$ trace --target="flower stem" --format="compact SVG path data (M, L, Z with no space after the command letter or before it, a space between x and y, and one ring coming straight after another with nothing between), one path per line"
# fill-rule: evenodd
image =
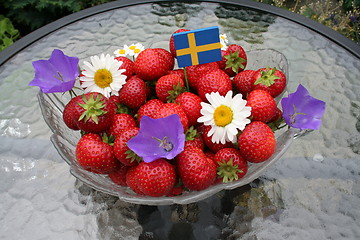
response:
M187 75L186 68L185 67L183 68L184 74L184 75L186 86L188 92L190 92L190 91Z

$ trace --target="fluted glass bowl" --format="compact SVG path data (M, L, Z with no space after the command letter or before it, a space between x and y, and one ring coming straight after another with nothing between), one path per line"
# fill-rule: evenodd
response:
M112 195L117 196L124 201L137 204L154 205L186 204L202 200L222 190L229 189L233 189L248 184L257 178L268 168L275 162L280 159L298 133L293 129L286 129L275 132L277 142L276 149L271 158L264 162L255 164L249 164L248 172L242 179L228 183L222 183L211 186L205 190L185 192L181 196L165 197L152 197L137 195L127 187L120 186L114 183L105 175L100 175L87 171L80 167L76 160L75 153L76 144L80 138L80 132L69 129L65 124L62 118L62 112L65 106L70 99L69 94L55 93L57 94L45 94L39 91L38 98L44 119L52 131L51 141L63 159L69 164L71 174L76 178L93 188L102 192ZM264 67L275 67L283 71L288 79L288 64L286 59L282 53L270 49L264 50L247 51L248 61L246 69L251 69L255 70ZM277 100L281 99L281 95Z

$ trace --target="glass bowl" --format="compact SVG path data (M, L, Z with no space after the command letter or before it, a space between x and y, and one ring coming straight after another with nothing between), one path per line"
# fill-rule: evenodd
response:
M242 178L236 181L214 185L202 191L196 191L184 192L181 196L165 197L151 197L135 194L131 189L115 184L105 175L96 174L85 170L79 166L76 160L75 153L76 144L80 138L80 132L69 129L65 124L62 118L62 112L65 106L70 99L69 94L56 93L54 94L46 94L39 92L38 97L44 120L53 132L51 140L61 157L69 164L71 174L76 178L93 188L102 192L119 197L121 200L135 204L154 205L187 204L199 201L213 195L219 191L233 189L248 184L257 178L283 155L297 134L296 130L287 128L282 130L276 131L275 134L277 140L276 149L271 158L264 162L255 164L250 163L247 174ZM266 66L275 67L283 71L288 79L288 64L284 55L277 51L270 49L247 51L248 61L246 69L251 69L255 70ZM282 96L278 96L278 101Z

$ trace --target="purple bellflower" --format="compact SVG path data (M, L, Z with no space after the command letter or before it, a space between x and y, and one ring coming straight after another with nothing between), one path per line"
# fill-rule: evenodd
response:
M320 128L322 121L321 119L325 111L325 102L317 99L310 96L306 88L300 84L295 92L282 99L281 102L283 112L283 116L284 120L288 126L295 128L299 128L300 130L309 129L315 130Z
M128 147L139 156L143 158L144 162L151 162L157 159L164 158L168 159L172 159L176 156L183 151L185 142L185 136L182 124L181 124L179 116L176 113L165 118L153 119L147 116L143 116L140 121L140 129L138 134L134 137L128 141Z
M32 62L35 72L35 76L33 80L29 83L29 86L36 86L40 87L41 91L45 93L61 92L65 92L71 90L74 86L76 80L79 75L79 71L78 67L79 59L76 57L72 57L66 56L60 49L54 49L51 56L48 60L39 60Z

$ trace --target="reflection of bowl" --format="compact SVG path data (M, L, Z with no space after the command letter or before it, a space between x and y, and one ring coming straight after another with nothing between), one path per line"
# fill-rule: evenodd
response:
M128 188L117 185L104 175L95 174L82 169L78 164L75 157L75 149L77 142L80 138L80 131L73 131L66 126L62 119L62 111L65 105L70 99L63 97L69 94L44 94L40 91L38 97L44 119L53 132L51 139L55 147L64 160L70 165L70 172L77 178L93 188L106 193L117 196L124 201L139 204L153 205L182 204L186 204L204 199L224 189L233 189L249 183L260 176L263 172L282 156L294 138L295 131L291 129L276 132L277 144L275 152L271 158L262 163L254 164L250 164L247 174L242 179L228 183L223 183L212 186L202 191L191 191L175 197L148 197L135 194ZM272 50L257 50L247 52L248 58L248 62L247 69L256 69L264 67L276 67L284 72L288 79L288 66L286 58L279 52Z

